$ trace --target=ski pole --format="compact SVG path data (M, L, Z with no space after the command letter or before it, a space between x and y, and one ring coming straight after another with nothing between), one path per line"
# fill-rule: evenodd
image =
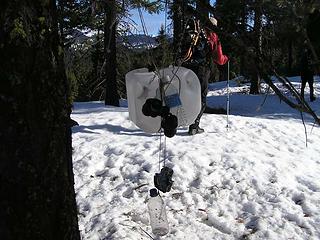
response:
M229 66L230 61L228 61L227 66L227 124L226 128L227 126L227 130L229 130L229 116L230 102L230 98L229 83L230 74L229 76L230 66L230 64Z

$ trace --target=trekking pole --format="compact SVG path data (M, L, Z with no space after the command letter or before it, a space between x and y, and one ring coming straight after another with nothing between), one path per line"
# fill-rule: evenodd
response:
M227 125L226 127L228 131L229 129L229 116L230 102L230 98L229 83L230 74L229 76L230 69L230 66L229 65L230 61L228 61L227 66Z

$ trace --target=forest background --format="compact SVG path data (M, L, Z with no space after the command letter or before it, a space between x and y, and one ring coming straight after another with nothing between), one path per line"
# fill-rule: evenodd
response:
M279 74L287 76L299 75L300 57L305 41L312 47L316 60L319 49L319 33L316 28L320 22L319 11L319 4L315 1L256 1L231 1L217 1L213 4L208 1L127 1L115 2L114 9L114 34L112 30L108 36L106 29L111 29L102 2L97 2L93 5L85 1L75 2L71 5L60 3L60 19L62 27L61 34L64 40L67 75L72 87L72 99L78 101L89 101L106 99L106 104L117 105L118 101L112 99L126 98L125 75L130 70L155 64L159 67L163 67L173 64L178 51L185 19L191 16L190 5L202 19L211 15L218 19L219 27L218 31L223 47L224 52L230 57L230 78L242 76L253 83L251 93L260 93L259 86L261 77L257 70L258 56L262 56L268 66L277 70ZM163 22L159 29L149 29L145 26L150 18L144 16L143 11L153 14L159 18L159 13L163 13ZM226 79L226 67L218 67L211 63L211 75L210 82L213 82ZM158 32L157 36L149 36L150 32ZM117 60L108 62L108 57ZM105 41L106 37L110 40L106 45ZM108 78L103 76L108 72ZM108 52L114 56L108 56ZM132 15L134 11L137 15Z

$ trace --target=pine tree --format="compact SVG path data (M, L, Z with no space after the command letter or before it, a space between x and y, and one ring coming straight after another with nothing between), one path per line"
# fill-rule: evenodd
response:
M173 63L175 55L174 56L173 50L168 39L168 34L167 36L166 31L164 25L161 25L158 35L156 39L159 45L153 52L154 52L153 56L154 55L157 61L156 63L159 68L163 68L167 67Z

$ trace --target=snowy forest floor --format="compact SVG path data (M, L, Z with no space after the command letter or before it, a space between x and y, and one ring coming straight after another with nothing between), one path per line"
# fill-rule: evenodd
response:
M152 235L148 220L147 203L149 189L153 187L153 176L159 169L159 159L165 154L166 164L174 169L172 190L162 196L167 205L167 213L170 226L170 233L161 239L219 240L226 239L270 239L279 240L320 239L320 129L311 117L304 113L305 130L300 113L285 104L274 94L249 95L249 84L230 81L230 110L228 130L226 115L204 114L200 125L205 129L205 133L193 136L187 135L187 127L179 128L176 136L172 138L161 137L161 141L166 147L166 152L160 151L160 134L148 134L137 128L129 119L127 104L124 99L121 103L121 107L104 106L102 102L75 103L71 117L80 124L73 128L73 156L75 180L75 187L79 212L79 227L84 240L158 239ZM208 106L225 108L227 96L226 82L212 83L207 98ZM315 85L316 101L309 103L309 87L306 88L306 100L315 111L320 116L320 78L316 77ZM295 87L300 88L300 77L290 78Z

